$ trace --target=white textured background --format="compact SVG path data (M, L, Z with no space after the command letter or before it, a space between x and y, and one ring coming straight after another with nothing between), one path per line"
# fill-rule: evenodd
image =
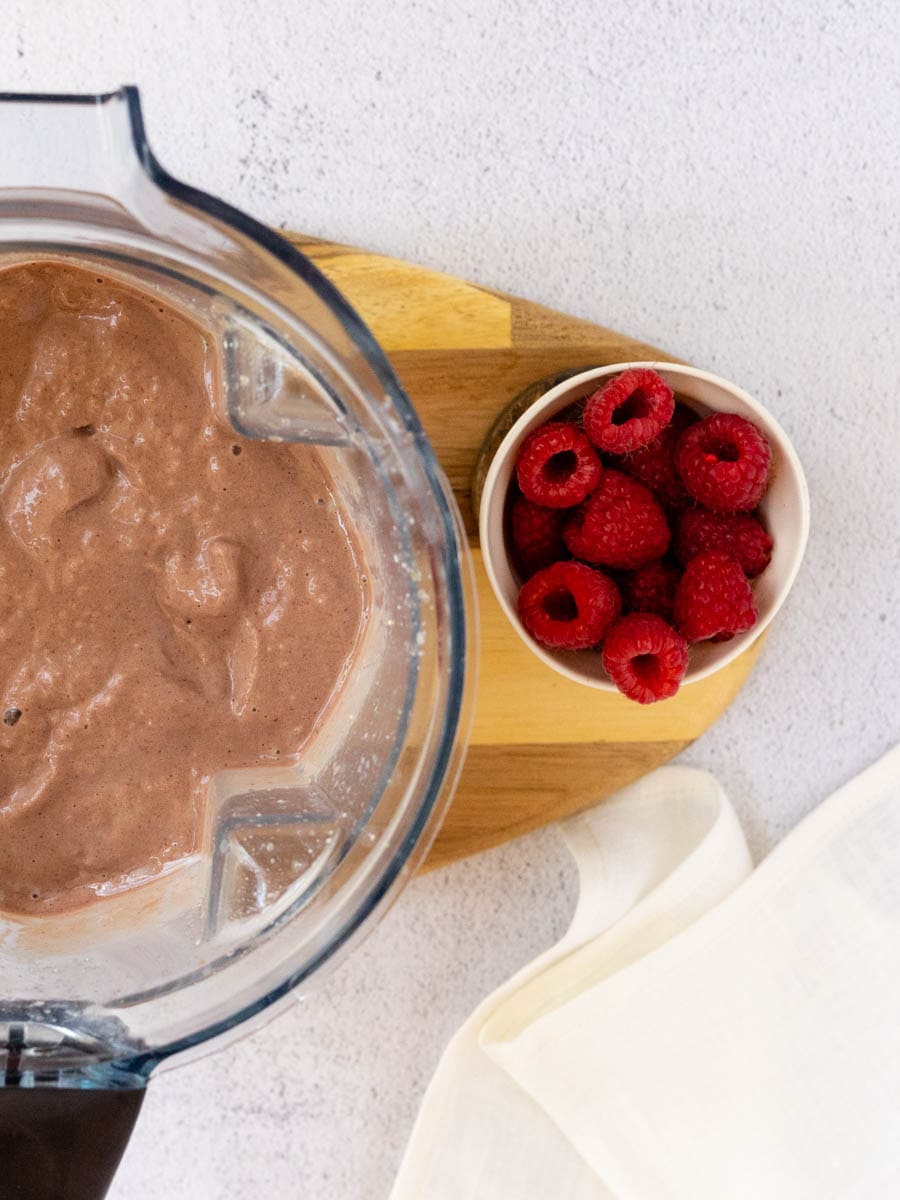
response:
M271 222L384 251L519 293L630 332L740 382L774 410L796 440L814 494L813 532L805 571L752 680L730 712L688 755L718 772L736 801L755 850L764 852L829 791L900 738L900 489L896 484L900 454L900 7L892 0L862 2L630 0L471 0L452 4L431 0L167 0L111 4L106 0L5 0L0 17L0 78L5 89L104 90L127 81L142 85L150 140L170 170ZM157 1079L111 1195L117 1200L383 1200L421 1095L444 1042L480 997L561 933L575 898L569 865L550 831L414 883L366 945L298 1008L232 1050Z

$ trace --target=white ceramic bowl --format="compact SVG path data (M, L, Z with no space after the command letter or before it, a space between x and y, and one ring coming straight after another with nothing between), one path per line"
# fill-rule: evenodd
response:
M670 363L630 362L584 371L551 388L521 415L500 444L485 476L479 512L479 537L486 570L496 596L510 621L531 650L550 667L572 680L601 690L616 690L606 674L598 651L556 651L538 644L526 631L518 618L517 601L520 582L512 568L506 541L505 509L520 444L531 431L597 389L604 379L633 367L648 367L658 372L688 405L703 415L715 411L737 413L753 421L767 435L773 450L772 479L759 508L775 544L768 569L752 583L760 618L753 629L726 642L692 645L685 684L703 679L730 663L764 632L783 603L797 575L807 543L809 524L809 494L803 470L794 448L780 425L758 402L736 385L705 371Z

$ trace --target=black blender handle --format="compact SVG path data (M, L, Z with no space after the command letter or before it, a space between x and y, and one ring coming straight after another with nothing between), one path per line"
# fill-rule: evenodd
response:
M34 1087L0 1087L0 1194L4 1200L101 1200L105 1197L140 1110L145 1089L141 1087L112 1089L72 1088L39 1085Z

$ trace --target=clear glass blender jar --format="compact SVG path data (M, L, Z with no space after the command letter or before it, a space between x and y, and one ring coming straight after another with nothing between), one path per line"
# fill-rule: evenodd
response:
M259 1020L348 944L424 854L457 777L466 727L466 684L472 673L473 608L467 543L452 496L419 422L378 344L335 288L290 243L237 210L173 179L159 166L147 144L136 89L97 96L0 96L0 265L48 256L93 266L161 294L198 317L218 346L228 418L244 436L312 443L318 447L364 554L371 591L363 640L347 683L295 767L222 772L213 782L204 850L171 875L62 917L0 921L0 1133L0 1151L40 1188L23 1196L102 1196L152 1072ZM102 1149L91 1138L99 1120L107 1131Z

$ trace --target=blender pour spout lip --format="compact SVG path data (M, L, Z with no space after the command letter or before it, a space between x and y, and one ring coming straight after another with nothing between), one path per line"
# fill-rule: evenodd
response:
M118 90L106 93L40 93L0 92L0 102L55 103L92 105L105 102L118 95Z
M400 384L384 352L363 320L338 289L307 257L276 231L234 206L173 176L157 159L147 138L139 89L130 83L118 91L96 99L104 100L122 96L128 108L134 150L143 169L152 182L175 199L191 206L237 229L256 242L290 268L315 290L330 309L337 314L388 395L408 432L414 435L418 449L425 459L434 482L440 477L437 461L417 414Z

